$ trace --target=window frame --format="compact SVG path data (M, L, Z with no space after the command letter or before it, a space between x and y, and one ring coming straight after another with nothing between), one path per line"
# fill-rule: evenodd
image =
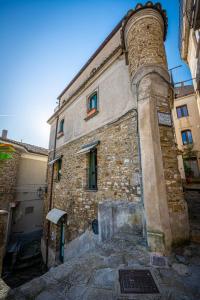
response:
M177 118L179 119L183 117L188 117L189 115L188 108L187 104L182 104L184 105L177 106L176 109ZM184 107L186 107L187 115L184 115ZM178 113L180 110L181 115L179 117L179 113Z
M64 133L64 124L65 120L66 119L62 118L59 123L59 129L58 133Z
M86 121L93 117L97 114L98 114L99 110L99 93L98 88L96 89L87 96L86 101L86 111L87 115L85 119L85 121ZM95 107L91 107L90 102L92 98L95 94L96 96L96 103Z
M91 110L96 109L97 110L98 95L96 90L95 92L94 92L88 97L87 106L87 112L90 112ZM95 106L94 107L90 107L91 105L91 101L92 101L94 96L96 96L95 102Z
M60 181L62 176L62 171L61 173L62 169L62 157L60 158L56 161L56 176L55 174L56 178L56 181L59 182Z
M192 131L189 129L185 129L187 130L182 130L181 133L182 143L184 146L187 145L191 145L193 144L193 140ZM185 133L185 141L187 142L184 142L183 136ZM190 137L189 138L188 133L190 133ZM191 140L190 138L191 136Z

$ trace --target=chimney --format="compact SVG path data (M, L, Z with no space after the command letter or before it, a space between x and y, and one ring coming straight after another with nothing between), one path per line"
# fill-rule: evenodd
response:
M4 129L2 131L2 137L3 139L7 139L8 130Z

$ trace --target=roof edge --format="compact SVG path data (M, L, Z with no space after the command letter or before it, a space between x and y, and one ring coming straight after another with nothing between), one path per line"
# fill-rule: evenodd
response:
M106 38L100 45L97 49L93 54L83 66L80 70L75 76L64 89L59 95L57 98L59 100L68 89L78 78L87 67L94 59L106 45L114 35L120 28L125 17L123 17L120 21Z
M25 148L24 149L28 152L34 154L42 155L44 156L48 156L48 149L42 148L44 149L42 150L47 152L45 153L39 150L37 151L36 149L36 151L29 149L28 148L26 145L26 144L13 140L5 138L7 139L5 139L1 137L0 136L0 141L5 142L3 143L13 144L19 147ZM34 145L29 144L29 145L35 147L39 147Z
M166 13L166 10L162 9L162 5L158 2L154 4L150 1L148 1L143 5L140 3L137 4L134 9L129 10L127 13L114 28L111 32L106 38L100 45L94 53L83 66L80 70L75 76L63 90L56 99L60 100L60 99L63 95L82 73L93 60L100 52L114 35L123 25L124 28L124 23L126 24L131 16L139 11L147 8L151 8L158 11L161 15L163 19L164 25L164 41L165 41L167 33L168 21Z

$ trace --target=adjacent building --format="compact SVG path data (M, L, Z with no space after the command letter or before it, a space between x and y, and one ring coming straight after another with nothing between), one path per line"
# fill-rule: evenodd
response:
M179 163L179 170L181 174L182 179L191 178L198 180L200 176L200 115L198 109L198 100L193 85L184 85L175 88L175 94L174 107L172 111L173 118L175 130L176 140L179 151L178 159Z
M0 204L1 230L1 260L5 253L6 247L11 247L15 252L15 245L19 246L19 241L22 237L31 236L31 234L38 233L41 237L43 222L43 204L46 186L46 176L47 168L48 152L46 149L28 144L12 140L7 138L7 131L3 129L2 137L0 137L0 143L12 145L15 150L12 154L12 158L4 160L0 160Z
M94 233L99 234L99 241L108 239L120 233L140 236L147 244L150 250L162 253L169 253L173 245L187 241L189 234L187 207L183 194L180 175L178 170L177 153L174 137L174 132L171 116L171 109L173 105L173 91L168 71L164 43L167 33L167 15L159 3L154 4L150 0L144 5L139 4L126 15L113 30L79 72L59 95L59 104L55 111L48 121L51 126L48 168L48 192L45 202L45 229L42 244L43 256L48 266L67 260L65 253L66 246L69 242L78 237L89 228L93 228Z
M197 96L197 101L199 112L200 114L200 0L179 0L180 4L180 27L179 32L180 38L180 42L179 46L182 59L187 63L190 69L194 87L195 92Z

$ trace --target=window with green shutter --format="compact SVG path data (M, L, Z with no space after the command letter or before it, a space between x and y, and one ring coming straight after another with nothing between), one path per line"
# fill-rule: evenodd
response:
M88 111L90 111L94 109L97 109L97 92L94 93L89 97L88 102Z
M64 132L64 119L62 119L59 124L59 129L58 133Z
M91 94L91 95L87 97L87 117L86 115L85 121L86 121L98 114L98 106L99 106L98 102L99 102L98 96L98 92L96 89L96 91Z
M88 188L92 190L96 190L97 188L97 150L96 148L89 152L89 160L88 177Z

